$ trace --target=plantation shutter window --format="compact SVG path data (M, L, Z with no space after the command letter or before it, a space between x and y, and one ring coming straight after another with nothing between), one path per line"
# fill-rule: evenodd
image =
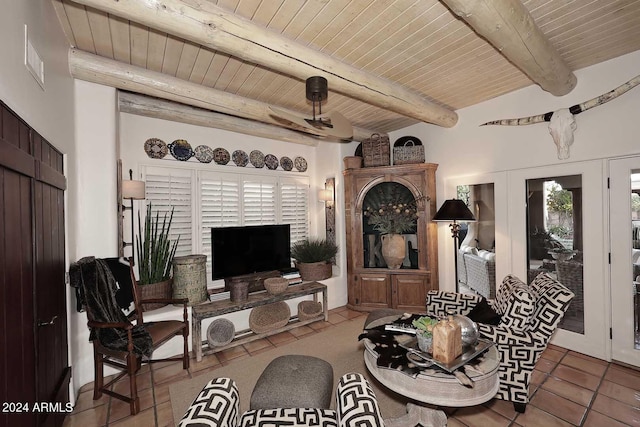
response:
M308 202L309 185L307 180L295 179L288 179L282 178L280 187L281 209L281 223L286 224L290 224L291 240L291 246L299 241L306 239L309 227Z
M176 251L176 257L193 254L193 203L192 192L193 172L188 170L165 168L149 168L146 171L145 179L146 201L147 206L151 204L152 216L158 214L161 222L167 212L167 221L173 208L173 215L170 232L170 240L174 241L179 239Z
M207 256L207 261L206 265L208 278L212 277L212 259L211 228L216 227L224 227L237 226L241 225L240 216L241 201L239 176L234 174L219 174L208 172L201 172L199 179L200 219L200 253Z
M243 226L277 224L276 207L276 193L277 181L274 179L255 177L246 177L243 183Z

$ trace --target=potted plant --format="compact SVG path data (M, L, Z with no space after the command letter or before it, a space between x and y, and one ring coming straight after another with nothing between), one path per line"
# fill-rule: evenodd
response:
M336 244L325 239L316 239L310 238L294 244L291 250L291 256L295 259L297 267L303 280L308 281L312 281L323 280L331 277L332 273L332 265L331 260L337 255L338 248Z
M569 260L573 257L574 253L575 252L571 249L564 247L557 247L550 250L549 253L553 258L554 259L560 261L565 261Z
M173 242L168 238L173 215L173 208L170 213L165 212L161 220L160 213L156 211L155 218L152 214L152 207L150 203L147 208L143 227L139 214L138 218L137 257L139 279L138 283L139 299L170 299L172 295L172 286L171 269L179 239ZM168 305L160 303L150 303L143 305L145 312Z
M432 341L433 337L432 332L433 332L433 328L439 321L428 316L423 316L412 321L412 325L416 328L416 335L419 347L421 351L426 352L431 352Z

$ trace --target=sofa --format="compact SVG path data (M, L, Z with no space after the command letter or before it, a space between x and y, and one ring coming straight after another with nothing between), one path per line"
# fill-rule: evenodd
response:
M272 426L302 426L347 427L360 426L383 427L384 424L374 392L367 380L359 373L350 373L342 376L336 389L336 409L304 408L289 408L255 409L239 414L239 394L235 382L229 378L215 378L208 383L194 400L179 423L177 427L200 426L227 427Z
M496 286L495 263L495 253L490 251L482 250L472 247L460 247L458 257L458 283L469 288L478 294L486 298L491 299L495 298Z
M477 295L440 291L429 291L426 300L426 313L431 316L442 316L450 314L460 314L475 318L482 303L489 306L482 311L495 311L499 316L497 324L493 324L477 322L481 337L496 343L500 358L499 371L500 387L496 397L513 403L516 412L524 412L529 399L529 387L534 367L563 317L574 295L569 289L546 273L540 273L529 286L515 276L507 275L497 292L495 301L488 301Z

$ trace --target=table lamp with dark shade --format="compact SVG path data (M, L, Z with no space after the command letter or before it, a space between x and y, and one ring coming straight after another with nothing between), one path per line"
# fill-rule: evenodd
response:
M473 214L462 200L456 199L447 199L441 206L433 218L433 221L442 222L451 222L449 226L454 240L454 257L455 287L457 293L458 291L458 270L457 266L458 244L458 237L460 229L460 225L456 221L474 221L476 220Z

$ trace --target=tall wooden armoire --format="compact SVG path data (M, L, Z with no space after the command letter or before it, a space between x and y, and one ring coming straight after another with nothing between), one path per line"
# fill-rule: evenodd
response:
M346 219L348 290L348 307L356 310L369 311L379 308L395 308L413 312L424 312L427 290L438 289L437 225L431 219L436 211L435 173L438 165L429 163L414 164L350 169L344 170ZM388 268L381 255L381 234L371 227L363 210L367 207L394 197L404 197L404 200L416 200L418 217L413 231L405 235L407 255L401 267L394 269Z
M67 341L65 266L64 191L67 183L63 173L63 156L5 105L0 102L0 346L0 402L13 405L0 413L0 425L13 426L62 426L69 399L68 390L71 371L68 360Z

